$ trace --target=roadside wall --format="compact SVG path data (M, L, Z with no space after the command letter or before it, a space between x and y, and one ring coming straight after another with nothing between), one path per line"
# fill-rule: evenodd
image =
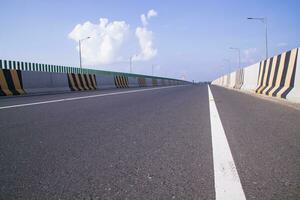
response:
M16 61L0 60L0 96L22 95L29 94L52 93L78 91L87 91L114 88L120 88L149 87L175 85L175 83L181 84L190 84L189 82L185 81L161 77L115 72L78 68L63 66L45 64L25 62Z
M257 86L258 75L259 69L259 63L257 63L248 67L244 68L244 83L241 88L243 90L247 90L253 92L255 92L255 90Z
M293 101L300 102L300 75L299 52L299 47L267 59L260 62L244 68L235 71L235 83L233 87L234 89L251 91L261 95L265 95L267 96L287 99ZM224 87L229 86L230 89L232 85L230 76L230 84L224 84L224 79L227 74L218 78L211 83L217 85Z
M50 73L44 72L20 71L22 75L23 85L24 90L26 87L26 92L29 93L43 93L62 92L71 91L71 90L68 84L68 79L66 75L67 74L59 73Z

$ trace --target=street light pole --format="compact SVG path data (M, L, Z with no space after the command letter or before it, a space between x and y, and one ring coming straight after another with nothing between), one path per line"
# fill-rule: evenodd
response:
M265 18L264 22L265 20L265 32L266 42L265 40L266 44L266 60L268 57L268 29L267 22L267 18Z
M154 64L152 64L152 76L154 76Z
M266 48L265 46L266 50L266 60L268 57L268 31L267 18L265 17L261 18L257 18L249 17L246 19L251 20L258 20L265 24L265 44Z
M132 57L134 56L130 56L130 73L132 73Z
M89 39L92 37L88 37L81 39L78 41L79 45L79 56L80 64L80 68L82 68L82 61L81 50L82 52L81 47L81 42L85 40Z
M238 67L240 70L241 64L240 59L241 61L240 56L240 48L238 48L230 47L231 50L236 50L238 53Z
M136 55L137 57L137 54L133 54L135 55L131 55L129 58L130 68L130 73L134 72L133 71L132 66L133 62L132 64L132 60Z
M231 61L228 59L224 58L223 60L228 63L229 74L231 72L231 68L230 64L231 66Z
M82 64L81 53L81 40L79 40L79 54L80 64L80 68L82 68Z

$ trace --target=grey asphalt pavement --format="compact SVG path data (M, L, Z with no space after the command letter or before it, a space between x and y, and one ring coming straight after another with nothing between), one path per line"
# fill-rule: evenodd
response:
M271 101L261 99L247 94L226 89L216 86L212 86L212 90L226 134L238 171L247 199L300 199L300 111L296 109Z
M100 97L6 109L0 110L0 199L215 199L213 161L208 94L207 85L176 87ZM286 106L256 98L248 95L213 86L211 88L242 184L247 199L300 199L300 111ZM114 92L123 90L108 90L104 91L7 98L0 99L0 107L11 105Z

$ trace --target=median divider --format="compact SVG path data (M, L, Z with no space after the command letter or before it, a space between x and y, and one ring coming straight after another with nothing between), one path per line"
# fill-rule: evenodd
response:
M239 68L236 72L235 77L235 83L234 88L237 89L241 89L242 86L244 82L244 71L242 67L240 70Z
M282 98L298 102L300 102L300 74L299 51L299 47L272 57L250 66L245 68L242 68L234 72L235 74L235 82L234 86L230 83L231 79L224 84L224 80L228 75L222 76L211 82L213 84L234 89L251 91L261 95Z
M41 94L80 91L89 91L105 89L120 88L150 87L161 86L166 86L178 84L190 84L190 82L181 80L162 77L152 76L137 74L126 73L106 71L90 69L86 69L71 67L36 63L4 60L0 60L0 96L7 96L29 94Z
M23 87L22 79L21 75L21 71L19 70L0 69L0 95L2 96L21 95L25 94Z
M141 77L139 77L138 80L139 87L146 87L147 86L145 78Z
M158 86L157 79L153 78L152 79L152 86L154 87Z
M67 76L68 76L68 80L69 86L72 92L73 91L80 91L91 90L95 90L97 89L97 85L96 78L95 74L80 74L68 73Z
M245 68L243 68L244 70L244 83L242 85L241 90L247 90L245 91L255 92L256 86L257 88L257 84L259 69L259 63L256 63L256 64L249 66Z
M130 87L128 85L128 77L122 76L115 76L114 79L115 86L118 88L126 88Z
M295 80L296 64L297 64L296 59L297 59L298 49L294 49L277 56L267 59L260 64L259 77L259 83L255 93L263 94L276 97L285 98L289 92L293 89Z

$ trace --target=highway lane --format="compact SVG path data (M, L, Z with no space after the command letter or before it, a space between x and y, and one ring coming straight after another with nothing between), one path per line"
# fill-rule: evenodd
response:
M261 99L247 94L226 89L216 86L211 86L212 90L227 137L239 174L247 199L300 199L300 111L296 109L271 101Z
M128 93L143 92L141 91L156 90L165 89L174 87L178 87L176 86L164 86L166 87L142 88L136 88L108 89L92 91L91 90L85 91L77 91L52 94L33 94L18 96L1 96L0 101L0 109L3 109L3 107L10 106L20 105L25 104L38 103L50 101L57 101L67 99L72 99L77 100L75 99L94 97L104 95L102 96L109 95L114 95ZM183 86L177 86L180 87L185 87L185 85L181 85Z
M207 87L192 87L188 86L103 97L74 101L54 103L2 110L0 111L1 127L1 155L0 159L1 179L1 198L8 199L98 199L210 199L214 199L211 139L209 121L209 112ZM45 100L48 96L41 96L34 99ZM57 98L66 96L57 94ZM14 98L20 103L18 98Z
M210 115L207 85L191 86L176 87L99 97L14 108L0 110L0 199L200 199L215 199L212 140L210 122ZM211 85L211 89L222 122L244 192L247 199L300 199L300 159L299 110L244 94ZM110 93L125 90L104 91L0 99L0 107L17 104Z

